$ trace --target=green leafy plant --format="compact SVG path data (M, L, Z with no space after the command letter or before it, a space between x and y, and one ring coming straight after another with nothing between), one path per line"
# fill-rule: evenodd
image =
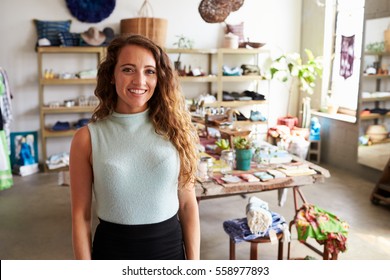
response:
M230 149L230 145L228 140L226 139L220 139L215 142L215 143L217 146L218 147L222 150L228 150Z
M366 46L366 50L372 52L384 52L385 50L385 42L383 41L379 42L376 42L367 44Z
M299 80L300 86L300 90L309 94L313 93L317 78L322 76L323 66L323 61L322 57L315 57L310 49L304 49L307 56L307 60L304 64L301 57L298 53L284 54L274 60L270 68L271 79L276 78L284 82L288 80L290 76L295 77Z
M241 136L238 136L233 139L233 144L235 149L243 150L246 149L250 149L252 146L252 144L250 140L246 138Z

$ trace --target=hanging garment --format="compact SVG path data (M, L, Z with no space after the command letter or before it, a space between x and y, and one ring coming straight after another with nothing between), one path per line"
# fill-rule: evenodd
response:
M351 36L346 36L342 35L341 49L340 60L340 72L339 70L340 75L346 79L352 76L353 72L353 64L355 56L354 51L354 45L355 35Z
M4 130L1 130L0 133L0 190L2 190L10 188L13 184L13 180L11 166L10 162L8 146Z
M0 103L2 122L3 128L6 138L8 146L8 151L10 151L10 126L12 119L12 107L11 105L12 93L9 85L8 78L6 71L1 67L0 68Z

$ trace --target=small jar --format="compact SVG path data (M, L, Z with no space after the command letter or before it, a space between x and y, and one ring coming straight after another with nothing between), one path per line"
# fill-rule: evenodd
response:
M232 174L234 167L234 156L233 151L229 150L223 150L221 153L220 162L221 166L221 170L220 168L222 174Z
M210 181L213 176L213 162L211 157L201 157L198 167L198 174L199 180L203 182L206 181Z

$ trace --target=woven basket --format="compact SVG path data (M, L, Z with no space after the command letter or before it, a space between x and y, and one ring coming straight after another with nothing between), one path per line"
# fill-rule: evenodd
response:
M385 47L385 52L390 52L390 29L388 29L384 31L384 35Z
M139 17L137 18L122 19L120 22L120 31L122 35L134 34L138 34L143 35L147 37L152 40L161 47L165 47L166 40L167 26L168 24L166 19L150 17Z

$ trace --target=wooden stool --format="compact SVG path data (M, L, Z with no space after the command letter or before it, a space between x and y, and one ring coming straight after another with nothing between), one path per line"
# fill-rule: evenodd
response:
M249 240L245 241L250 243L250 260L258 260L258 244L261 243L270 243L271 241L268 236L264 236L266 237L261 237L251 240ZM283 233L279 233L277 234L278 244L278 260L282 260L283 258L283 240L282 242ZM235 244L233 239L229 237L229 258L230 260L234 260L236 259L235 248Z
M302 242L301 240L300 244L302 244L309 248L318 254L323 257L323 260L337 260L338 258L338 253L335 252L331 253L329 251L326 242L323 246L323 252L318 249L312 245L306 242ZM288 244L287 255L287 260L290 260L291 240L290 241ZM296 225L294 220L290 222L289 227L289 231L291 232L293 224L294 225Z

